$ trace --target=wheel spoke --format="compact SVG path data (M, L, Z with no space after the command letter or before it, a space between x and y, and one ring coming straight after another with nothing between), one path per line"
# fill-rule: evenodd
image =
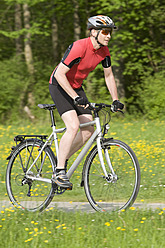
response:
M105 159L104 158L105 166L106 170L108 174L108 179L103 175L103 171L99 161L99 156L97 150L97 146L92 150L85 164L86 168L84 179L84 185L86 194L89 201L92 206L95 210L102 211L108 211L119 210L124 209L128 207L133 203L136 198L139 189L140 183L140 171L138 162L136 157L132 150L126 145L122 142L113 140L104 143L104 147L108 146L108 152L112 168L113 166L113 174L111 171Z
M22 209L26 209L30 211L35 211L39 210L42 211L49 203L53 197L54 191L52 188L52 184L37 180L31 179L27 177L25 172L30 166L38 155L40 149L41 141L33 140L29 140L31 141L26 141L21 144L15 153L15 155L10 159L7 170L6 179L7 191L10 199L13 204L22 208ZM49 147L46 147L42 153L43 158L38 160L28 173L28 176L32 176L32 178L36 177L40 177L44 178L51 179L52 175L54 169L53 168L56 163Z

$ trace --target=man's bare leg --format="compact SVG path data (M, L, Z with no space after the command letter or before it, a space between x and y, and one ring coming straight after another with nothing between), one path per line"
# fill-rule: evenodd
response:
M62 118L66 126L66 131L64 135L62 137L60 141L58 156L58 161L56 169L56 173L53 175L52 182L56 184L61 187L68 188L72 189L72 184L69 180L66 174L65 168L65 164L66 160L67 159L81 147L91 135L93 132L93 127L91 126L84 128L80 129L79 133L77 133L78 131L80 122L82 123L91 121L92 120L92 116L88 115L86 116L84 115L78 118L77 114L74 110L66 112L62 116Z
M73 142L74 141L78 131L80 122L79 121L76 111L72 110L67 112L66 112L61 116L64 122L66 127L66 131L62 137L60 141L59 147L58 158L57 169L64 169L65 165L65 162L69 155L70 150Z
M94 128L93 126L87 126L89 127L81 128L80 130L77 134L73 142L69 153L67 159L69 159L74 153L80 149L91 136L93 134ZM80 123L84 123L89 122L93 120L92 115L86 114L82 115L81 115L77 118L79 118Z

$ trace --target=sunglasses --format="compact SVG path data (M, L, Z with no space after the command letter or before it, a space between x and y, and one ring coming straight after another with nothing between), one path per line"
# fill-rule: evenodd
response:
M113 29L102 29L101 32L103 35L108 35L110 33L111 36L112 34Z

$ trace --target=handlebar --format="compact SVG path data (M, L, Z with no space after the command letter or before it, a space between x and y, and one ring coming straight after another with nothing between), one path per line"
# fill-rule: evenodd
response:
M92 108L101 107L102 108L107 107L111 108L111 105L106 104L102 103L89 103L89 106Z
M88 103L89 105L88 109L89 108L90 109L98 112L99 111L103 108L107 108L105 107L110 108L111 112L114 112L112 107L112 105L110 105L103 103ZM125 113L121 110L119 109L116 111L115 112L121 112L123 114Z

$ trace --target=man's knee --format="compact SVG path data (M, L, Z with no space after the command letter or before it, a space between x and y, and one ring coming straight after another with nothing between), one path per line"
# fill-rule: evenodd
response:
M89 126L89 127L88 131L90 136L94 133L94 126Z
M82 130L83 136L85 141L87 141L92 135L94 131L94 127L92 126L87 127L86 129Z
M77 133L79 129L79 123L77 122L73 122L70 126L70 131L74 133L74 134L78 134Z
M66 126L67 132L71 133L73 135L77 134L77 133L79 129L79 124L80 124L79 120L75 111L68 111L70 112L65 112L67 113L63 114L62 118Z

